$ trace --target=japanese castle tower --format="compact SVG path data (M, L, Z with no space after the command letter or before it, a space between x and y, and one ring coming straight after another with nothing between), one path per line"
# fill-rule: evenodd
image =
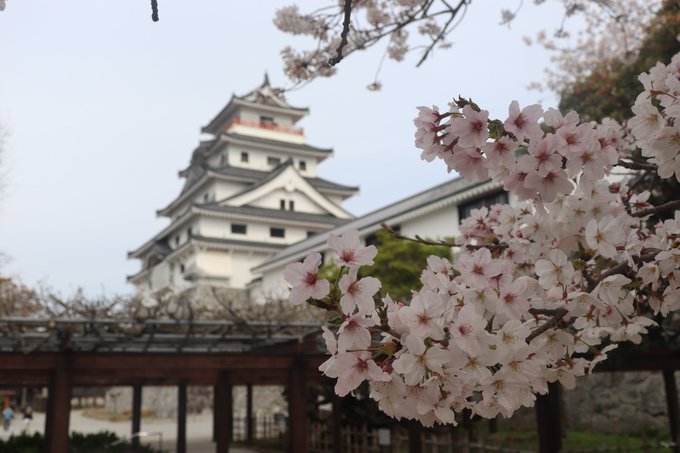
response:
M139 290L156 291L171 287L182 288L205 285L245 290L260 276L251 273L251 269L274 255L286 246L346 222L353 218L340 204L359 190L317 177L317 166L333 154L332 150L308 145L302 128L296 127L296 123L309 113L309 109L290 106L279 92L273 90L266 75L263 84L245 96L233 96L228 103L201 131L211 138L201 142L193 152L189 166L178 174L186 180L180 194L156 214L170 219L169 225L138 248L128 253L128 257L141 260L142 269L127 279Z

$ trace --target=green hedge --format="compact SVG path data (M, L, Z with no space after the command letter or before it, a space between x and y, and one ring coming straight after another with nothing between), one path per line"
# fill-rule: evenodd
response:
M125 441L123 443L118 436L111 432L106 431L94 434L71 433L69 440L69 453L161 453L160 451L147 446L141 446L137 449L133 449L130 443ZM36 433L32 435L23 434L16 436L12 436L7 440L0 440L0 453L41 453L45 451L45 441L42 434Z

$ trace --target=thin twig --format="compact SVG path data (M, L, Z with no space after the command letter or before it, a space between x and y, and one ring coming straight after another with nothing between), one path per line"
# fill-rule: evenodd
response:
M418 235L411 237L405 236L398 232L388 225L383 223L381 227L393 237L397 239L405 240L425 245L464 248L475 250L486 248L493 252L503 250L509 247L508 243L479 244L461 244L444 240L435 240L425 239Z
M352 0L345 0L344 9L344 15L343 28L341 34L341 42L337 49L337 53L336 57L330 58L328 62L330 66L334 66L340 62L343 58L342 52L348 41L347 38L349 32L352 7Z
M449 7L451 16L439 33L423 53L419 61L416 65L416 67L420 67L421 65L427 58L438 42L445 37L448 28L456 17L462 7L467 5L467 0L461 0L455 8L451 9L450 5L446 4Z

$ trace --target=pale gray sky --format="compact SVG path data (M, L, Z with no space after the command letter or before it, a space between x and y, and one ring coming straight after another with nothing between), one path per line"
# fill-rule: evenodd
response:
M199 130L226 104L232 93L242 94L259 85L266 70L274 84L285 84L278 51L285 45L305 42L278 32L271 22L275 9L291 1L159 0L160 23L151 22L149 0L8 0L7 10L0 14L0 118L10 131L1 176L5 187L0 199L0 250L11 257L0 273L16 276L31 284L43 280L65 294L82 286L89 294L131 292L124 277L139 270L139 263L126 260L126 252L141 244L167 224L154 213L173 199L182 187L176 172L186 166L199 138ZM312 145L335 148L335 156L321 165L321 177L361 187L361 193L344 206L357 216L451 178L443 165L422 162L413 144L415 106L435 104L441 106L460 94L489 109L492 116L505 116L509 102L515 98L522 104L533 103L541 96L524 88L531 80L539 80L549 57L542 49L524 46L520 36L560 23L560 7L526 5L511 29L499 25L500 7L515 8L517 1L485 0L473 2L463 23L452 36L454 47L439 51L419 69L414 68L415 55L405 63L385 62L382 72L383 90L377 93L367 91L384 47L350 57L341 63L337 77L317 81L287 96L292 105L309 106L312 114L301 122ZM296 2L307 11L319 5L321 0ZM546 105L556 104L548 95Z

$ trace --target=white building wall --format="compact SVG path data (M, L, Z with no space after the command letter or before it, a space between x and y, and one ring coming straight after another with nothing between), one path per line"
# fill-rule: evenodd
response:
M418 235L425 238L440 239L446 237L456 237L460 234L458 214L458 205L450 205L416 218L405 221L400 224L402 234L412 237Z
M234 167L247 168L262 171L270 171L279 164L268 164L268 157L279 159L280 163L292 158L295 167L304 177L316 177L318 162L316 158L304 156L294 155L294 151L284 153L277 151L267 151L244 146L229 144L224 151L215 154L227 154L227 164ZM248 153L248 161L243 163L242 159L242 153ZM305 170L300 170L300 162L305 161ZM220 161L219 157L215 160Z
M286 210L289 210L289 202L294 201L294 211L307 213L320 214L325 214L328 212L313 201L309 199L307 195L297 190L291 191L281 188L272 191L248 204L253 206L270 209L280 209L281 203L281 199L285 201Z
M199 275L208 275L212 277L223 278L229 278L234 269L234 265L230 251L212 250L203 250L198 252L195 258L195 265Z
M216 238L269 243L278 244L289 244L300 241L307 238L307 229L299 226L278 225L273 221L265 223L242 220L231 220L222 218L202 216L198 222L198 229L201 236ZM285 238L271 237L270 227L284 228L285 232ZM246 234L231 233L231 224L246 225Z
M169 265L166 260L151 268L149 275L149 280L151 284L150 290L154 291L167 286L169 282Z
M246 189L248 185L225 181L216 181L214 185L210 188L215 192L215 199L218 201L225 199L234 195Z
M258 265L267 259L272 257L274 253L253 252L241 251L233 251L233 265L230 286L239 289L245 289L248 284L252 281L254 277L250 270L252 268Z

